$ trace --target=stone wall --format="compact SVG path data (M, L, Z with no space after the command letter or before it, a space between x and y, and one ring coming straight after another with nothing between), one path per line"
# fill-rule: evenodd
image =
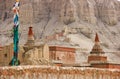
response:
M1 67L0 70L0 79L120 79L120 70L113 70L103 69L87 68L82 68L66 67L59 67L43 66L18 66L16 67Z

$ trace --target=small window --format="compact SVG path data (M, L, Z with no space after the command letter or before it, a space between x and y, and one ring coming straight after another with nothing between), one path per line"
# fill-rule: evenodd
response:
M3 54L5 55L3 56L7 58L7 54Z

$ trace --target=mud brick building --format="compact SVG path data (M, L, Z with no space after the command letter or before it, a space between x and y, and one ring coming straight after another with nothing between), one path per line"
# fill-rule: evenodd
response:
M49 46L49 48L50 60L58 60L62 62L60 63L67 64L74 64L75 62L75 48L66 47L54 46Z

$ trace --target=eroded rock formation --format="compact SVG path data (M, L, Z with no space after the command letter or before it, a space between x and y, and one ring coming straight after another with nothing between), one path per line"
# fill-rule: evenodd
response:
M103 0L99 1L101 0L96 0L97 5L96 5L98 10L98 14L97 14L103 22L107 23L109 25L116 25L118 20L117 11L118 6L116 5L118 5L117 2L118 1L112 0Z
M116 25L118 20L118 16L117 15L119 11L118 7L119 7L118 1L116 0L38 0L30 1L32 0L29 0L25 1L21 1L21 15L23 22L24 23L39 22L42 20L44 20L48 21L52 18L54 17L66 24L69 24L76 21L77 20L81 20L85 21L89 23L96 24L97 20L99 19L104 22L108 24L109 25ZM5 11L6 13L6 10L10 17L10 12L8 12L9 11L11 11L12 7L14 1L13 1L5 0L7 1L2 1L2 3L0 5L3 8L0 8L1 14L0 12L0 17L3 18L6 16ZM29 19L29 22L28 21Z

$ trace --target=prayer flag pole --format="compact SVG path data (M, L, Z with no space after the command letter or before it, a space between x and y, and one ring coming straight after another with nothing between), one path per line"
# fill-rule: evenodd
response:
M14 52L13 57L10 63L8 64L12 66L17 66L21 63L20 62L18 59L18 53L19 45L18 47L19 43L19 7L20 3L19 0L16 0L16 1L13 7L14 17L13 21L14 21L13 31L14 33L13 38L14 50L13 54Z

